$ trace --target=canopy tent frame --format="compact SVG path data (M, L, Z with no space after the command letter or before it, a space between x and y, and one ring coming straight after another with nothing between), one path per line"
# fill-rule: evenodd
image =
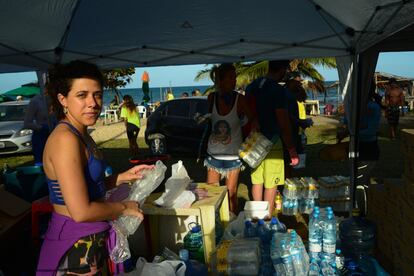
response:
M42 32L37 32L37 39L27 43L25 25L17 22L17 33L22 39L17 39L4 30L0 30L0 72L12 72L34 70L45 70L49 65L79 59L95 63L102 68L134 66L138 67L147 66L231 62L310 57L333 56L337 57L340 87L346 107L351 136L350 150L352 187L356 182L356 164L358 157L358 133L360 114L364 113L364 104L366 100L366 93L371 82L379 52L408 49L414 49L414 39L410 37L399 44L391 43L407 30L414 30L414 0L382 0L379 6L375 0L339 0L335 1L323 0L264 1L259 5L249 8L250 2L246 0L238 2L237 11L246 15L256 15L253 25L259 28L251 28L242 21L237 20L233 13L226 13L227 17L231 17L230 21L223 20L222 11L233 6L229 3L213 0L208 3L200 0L191 1L187 0L177 3L171 8L169 2L163 2L165 7L161 12L169 16L161 17L155 22L148 21L148 27L158 26L162 32L153 35L148 39L141 38L151 34L155 30L145 31L140 24L124 15L122 19L128 22L134 31L133 35L118 30L115 19L108 26L102 19L109 20L108 12L116 13L120 11L128 13L131 7L142 6L148 10L154 5L150 1L137 4L133 1L125 0L120 6L113 6L110 0L96 1L67 0L56 3L50 0L30 4L38 14L34 20L56 21L61 24L56 27L39 24L35 26L53 34L44 38ZM16 0L11 3L0 0L0 21L13 11L18 15L12 20L18 20L25 15L24 6L26 2L22 0ZM88 27L81 25L88 18L89 13L95 11L96 23L91 21ZM106 28L107 36L91 32L97 28ZM40 5L48 6L54 13L44 11ZM113 41L115 37L122 37L122 41ZM313 26L315 35L309 33ZM272 19L279 16L281 22ZM88 35L93 34L93 41Z

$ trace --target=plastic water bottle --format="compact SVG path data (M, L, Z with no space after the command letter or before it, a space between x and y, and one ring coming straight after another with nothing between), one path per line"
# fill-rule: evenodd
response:
M327 218L325 222L323 234L323 252L330 254L335 254L336 242L336 222L333 213L329 212L327 215Z
M281 255L282 261L284 265L285 269L285 275L289 276L293 276L294 274L294 269L292 259L292 255L291 257L290 251L288 247L283 240L281 243Z
M301 257L301 252L296 244L296 237L295 237L291 240L290 245L290 251L292 259L293 266L295 274L296 275L305 275L306 272L304 270L303 260Z
M319 214L318 212L314 212L311 221L310 219L309 230L309 251L310 257L315 259L318 260L319 258L319 254L321 253L322 249L322 230L319 223Z
M327 256L324 256L324 257L321 262L320 267L321 271L323 276L332 276L336 275L336 271L335 270L331 265L331 264Z
M352 276L354 276L365 275L359 271L358 264L352 261L350 261L347 267L348 270L347 275Z
M281 195L279 191L277 190L276 189L275 204L275 208L274 212L275 216L280 213L282 212L282 204L283 200Z
M311 262L309 268L308 276L319 276L319 266L316 259L311 259Z
M208 275L208 271L207 267L203 264L195 260L190 260L189 257L189 251L186 249L181 249L179 252L179 256L182 261L186 264L186 268L185 275L187 276L198 275L202 276L206 276Z
M189 252L189 257L192 259L197 260L201 262L204 262L204 251L202 235L201 226L197 224L196 226L192 227L190 231L185 235L184 240L184 248L188 250Z
M250 220L246 220L245 223L244 236L247 238L252 238L257 236L256 228Z
M105 177L108 177L112 175L113 173L112 167L111 166L107 166L105 169Z
M376 228L375 224L367 219L359 216L359 212L357 210L353 210L352 217L342 221L339 226L340 235L341 243L341 248L344 255L351 257L355 259L359 259L365 255L369 255L375 246Z
M276 217L273 217L271 220L269 227L269 229L272 237L273 235L273 234L277 232L282 232L280 233L286 232L286 226L279 221Z
M336 266L338 270L338 271L342 271L344 269L345 263L345 258L340 249L337 249L336 251L335 262Z
M261 240L263 245L267 245L269 243L270 237L270 233L268 228L264 220L260 219L258 222L257 231L257 235L260 239Z

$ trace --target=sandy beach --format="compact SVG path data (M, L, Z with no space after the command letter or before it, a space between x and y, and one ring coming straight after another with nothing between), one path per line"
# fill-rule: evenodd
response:
M122 121L114 123L104 124L104 121L100 118L94 127L89 128L90 134L97 144L111 140L122 139L127 139L126 130L123 122ZM326 125L330 125L335 126L339 124L338 120L332 117L320 116L311 116L314 122L314 126ZM144 137L146 128L147 119L143 118L141 121L141 126L140 131L138 137Z
M104 121L101 119L99 119L95 126L89 128L90 134L96 143L99 144L110 140L123 139L127 139L126 131L125 127L124 122L120 121L115 123L104 124ZM147 118L142 118L141 121L141 126L140 131L138 137L144 137L146 128Z

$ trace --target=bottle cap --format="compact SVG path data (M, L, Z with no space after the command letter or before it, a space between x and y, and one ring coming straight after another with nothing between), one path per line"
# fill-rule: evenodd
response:
M197 225L191 228L191 232L194 233L200 232L201 230L201 226L197 224Z
M341 254L341 250L340 249L336 249L336 254L339 254L337 255Z
M278 220L276 217L272 217L271 222L271 224L277 224Z
M259 225L264 225L264 220L262 219L261 218L258 222Z
M189 259L189 251L186 249L181 249L179 252L179 256L181 260L186 261L190 260Z

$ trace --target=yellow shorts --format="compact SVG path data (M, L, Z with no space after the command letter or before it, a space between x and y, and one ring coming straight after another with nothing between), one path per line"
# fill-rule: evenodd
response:
M251 173L251 178L252 184L264 184L264 188L273 188L279 185L284 185L284 166L283 149L282 144L280 139L272 148L266 157Z

